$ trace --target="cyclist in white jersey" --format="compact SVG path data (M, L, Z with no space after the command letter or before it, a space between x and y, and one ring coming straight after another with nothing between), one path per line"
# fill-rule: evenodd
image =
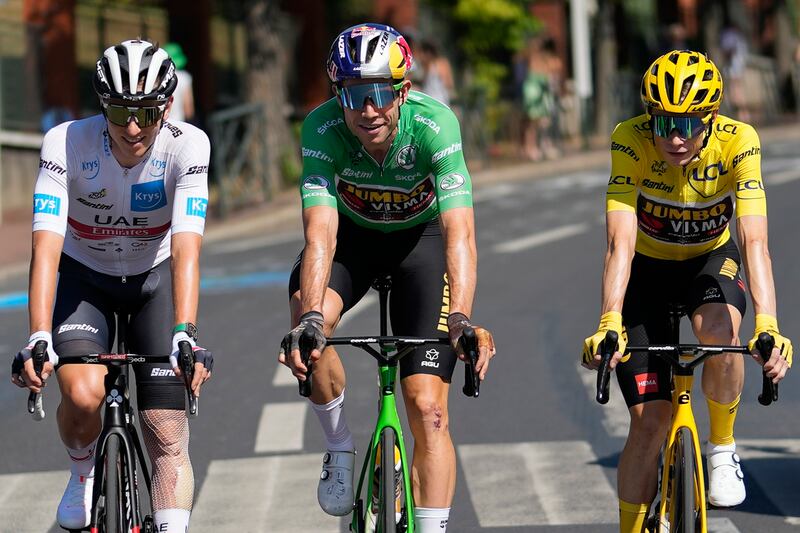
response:
M62 398L57 414L59 431L70 458L72 474L56 515L60 526L78 530L88 525L94 476L94 447L101 428L100 408L103 402L105 366L58 364L58 354L104 353L112 349L115 313L130 315L129 351L141 353L171 353L170 365L140 365L136 370L140 418L145 444L153 466L153 509L157 532L186 533L193 499L193 475L188 453L189 431L176 355L178 341L190 341L198 361L192 386L196 394L211 374L212 355L197 345L196 317L199 291L199 256L208 200L207 175L210 148L208 138L201 130L182 122L167 122L176 84L175 66L165 51L145 41L133 40L108 48L98 62L93 84L104 113L59 125L45 134L34 195L33 242L29 289L30 339L15 359L12 381L37 393L56 367ZM47 341L49 355L40 379L33 371L30 348L39 340Z

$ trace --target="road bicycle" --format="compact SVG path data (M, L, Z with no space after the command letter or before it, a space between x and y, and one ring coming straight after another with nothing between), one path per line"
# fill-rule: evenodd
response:
M348 345L361 348L375 358L378 364L379 382L379 412L375 429L370 439L369 454L365 455L358 482L350 530L357 533L411 533L415 532L413 495L411 489L410 468L405 449L401 424L397 411L395 389L398 362L417 347L424 345L450 345L449 337L431 338L420 338L387 336L387 300L391 285L391 277L382 275L373 282L372 287L378 291L380 307L380 336L334 337L327 339L327 345ZM476 335L472 328L465 328L461 341L465 356L465 383L462 390L468 397L478 397L480 392L480 381L474 369L478 356ZM299 341L301 356L307 368L306 381L299 381L299 393L307 397L311 394L312 368L309 358L313 345L313 335L305 331Z
M707 533L706 493L699 438L691 404L693 371L709 357L725 353L749 354L748 346L724 346L689 344L679 344L679 331L680 319L685 313L683 306L671 306L669 312L669 326L668 333L672 343L644 346L626 346L626 353L644 352L660 357L671 365L672 373L672 413L671 426L661 453L658 492L651 512L646 521L646 531L650 533ZM609 330L600 348L602 361L598 371L596 400L603 405L609 400L610 360L617 349L618 334ZM778 386L762 371L762 391L757 398L763 406L778 400ZM775 340L767 333L762 333L755 345L765 361L769 360Z
M146 485L146 497L149 502L151 491L151 479L140 438L135 425L135 412L129 397L129 366L136 364L169 362L169 355L149 355L126 353L127 315L117 314L117 353L105 354L91 354L59 357L59 363L103 364L109 369L105 382L106 395L102 429L95 448L95 482L93 489L90 525L82 529L66 529L71 533L89 532L94 533L156 533L152 516L142 513L138 491L139 487L137 468L141 470ZM198 413L198 399L191 390L195 360L191 345L185 341L179 343L179 365L182 371L187 394L186 415L194 419ZM30 392L28 400L28 410L36 421L45 418L42 394ZM32 356L35 370L39 376L47 357L47 342L38 340L33 349Z

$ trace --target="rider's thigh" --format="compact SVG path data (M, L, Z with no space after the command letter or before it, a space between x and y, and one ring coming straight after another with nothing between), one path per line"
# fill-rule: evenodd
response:
M738 334L742 319L742 315L738 308L733 305L725 303L708 303L700 306L696 309L691 319L693 331L698 340L704 344L728 344L739 345Z
M412 429L424 427L429 430L448 430L448 401L449 383L439 376L430 374L415 374L402 379L401 383L409 424Z

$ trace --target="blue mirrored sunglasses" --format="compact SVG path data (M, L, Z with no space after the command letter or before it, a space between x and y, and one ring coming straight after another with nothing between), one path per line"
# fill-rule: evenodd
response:
M651 119L652 129L655 135L666 138L670 136L673 131L677 130L678 136L684 139L692 138L704 132L708 123L708 115L704 117L690 117L659 115L652 115Z
M354 110L361 110L365 106L367 99L370 99L373 105L378 108L382 108L391 104L397 96L402 87L402 83L394 84L386 82L376 83L359 84L339 87L337 92L344 107Z

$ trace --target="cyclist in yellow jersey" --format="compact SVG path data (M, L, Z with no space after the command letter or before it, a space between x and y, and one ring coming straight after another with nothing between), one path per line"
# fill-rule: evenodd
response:
M596 370L600 360L597 347L609 329L620 334L619 347L612 361L631 416L628 438L619 462L618 483L621 533L640 532L657 488L658 457L671 420L670 369L659 357L625 353L626 342L638 345L665 342L669 304L681 304L690 318L694 334L702 344L739 344L739 329L746 306L746 287L739 270L742 265L748 281L756 322L750 350L760 332L770 332L782 357L774 357L764 367L775 383L782 379L791 364L792 343L779 333L776 317L776 300L767 239L766 198L760 170L760 144L755 130L749 125L718 114L724 85L718 69L703 53L673 50L655 60L643 76L641 94L646 113L617 125L611 140L612 167L607 193L607 250L602 282L602 314L597 333L584 340L582 364ZM745 499L745 486L732 432L744 378L743 360L728 354L706 360L701 383L709 406L710 434L706 449L709 477L709 501L716 506L736 506ZM729 223L736 216L739 248L731 237Z

